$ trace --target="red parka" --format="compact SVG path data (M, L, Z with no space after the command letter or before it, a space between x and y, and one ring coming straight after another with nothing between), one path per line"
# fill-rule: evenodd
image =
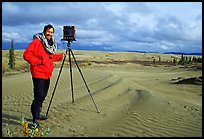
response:
M62 60L63 56L63 54L51 54L46 51L43 45L39 39L37 38L35 38L29 45L25 51L24 52L24 56L23 54L24 60L25 60L30 64L30 68L32 77L47 79L49 79L52 75L53 69L54 71L54 66L53 62Z

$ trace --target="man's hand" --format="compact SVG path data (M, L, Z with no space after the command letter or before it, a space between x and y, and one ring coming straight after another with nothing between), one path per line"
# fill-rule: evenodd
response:
M68 56L68 54L64 53L63 52L63 57Z

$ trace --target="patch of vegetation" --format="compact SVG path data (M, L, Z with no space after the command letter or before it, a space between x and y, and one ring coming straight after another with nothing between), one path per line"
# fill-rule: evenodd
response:
M23 136L28 137L43 137L50 133L51 132L50 128L47 128L47 130L45 130L37 128L37 125L29 123L26 119L27 118L23 117L20 119L20 123L22 126L22 130Z

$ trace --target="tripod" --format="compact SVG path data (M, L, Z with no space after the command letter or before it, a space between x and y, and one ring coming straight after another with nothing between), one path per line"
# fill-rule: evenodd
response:
M73 57L78 69L78 70L80 73L85 85L86 85L87 91L88 91L91 98L96 109L99 114L100 111L98 109L94 100L91 93L90 94L90 90L81 71L81 69L80 69L78 64L76 60L73 51L72 53L71 45L71 41L73 40L67 40L68 42L67 44L68 48L66 50L66 55L64 57L59 73L57 79L56 84L55 84L51 99L46 113L46 116L48 116L49 109L53 98L54 96L55 91L59 80L59 78L61 74L65 59L66 59L67 52L69 51L69 56L70 72L71 83L72 99L73 104L74 102L74 97L73 88L72 73L71 57L72 54L72 58Z

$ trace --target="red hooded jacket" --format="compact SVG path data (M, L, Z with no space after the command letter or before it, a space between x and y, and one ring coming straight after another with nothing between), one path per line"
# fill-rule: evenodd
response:
M24 56L23 54L24 60L25 60L30 64L30 68L32 77L47 79L49 79L52 75L53 69L54 71L54 66L53 62L62 60L63 56L63 54L51 54L46 51L43 45L39 39L37 38L35 38L29 45L25 51L24 52Z

